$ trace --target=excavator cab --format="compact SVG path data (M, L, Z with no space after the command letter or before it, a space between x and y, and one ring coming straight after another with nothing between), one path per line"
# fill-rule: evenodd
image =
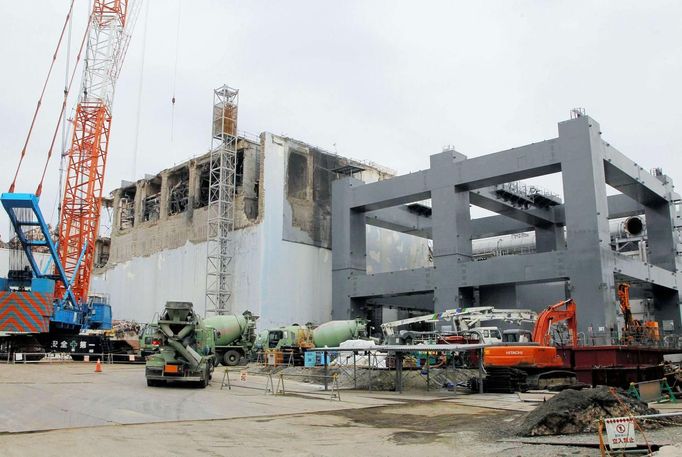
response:
M505 343L528 343L532 342L532 333L530 330L520 329L508 329L503 332L502 337L502 341Z

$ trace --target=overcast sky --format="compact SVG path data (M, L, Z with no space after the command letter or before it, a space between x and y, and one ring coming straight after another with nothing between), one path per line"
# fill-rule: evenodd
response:
M377 162L403 173L428 168L429 156L449 143L468 156L476 156L557 136L557 122L568 118L571 107L582 107L600 123L606 139L647 169L659 166L681 183L682 107L680 88L682 77L682 1L425 1L295 1L157 0L143 6L117 88L105 188L106 194L125 180L137 179L209 150L212 89L226 83L240 90L239 129L256 134L265 131L284 134L350 157ZM0 124L1 190L7 190L68 6L68 0L0 2ZM63 54L55 71L16 190L34 192L61 101L64 78ZM59 160L52 158L41 202L44 214L54 222ZM76 48L82 35L89 2L77 0L71 47ZM6 240L8 223L4 213L0 217L0 234ZM175 115L171 116L171 100L175 88Z

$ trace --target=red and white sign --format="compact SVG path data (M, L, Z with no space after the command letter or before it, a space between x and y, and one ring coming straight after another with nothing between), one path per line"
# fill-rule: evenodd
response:
M625 417L621 417L619 418L615 418L605 419L606 431L607 432L608 444L611 449L615 449L636 447L634 419Z

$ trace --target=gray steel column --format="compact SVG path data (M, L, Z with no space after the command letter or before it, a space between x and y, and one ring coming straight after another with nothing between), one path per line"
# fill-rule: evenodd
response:
M589 336L594 335L608 337L611 330L616 330L616 309L612 252L611 252L605 177L599 124L587 116L582 116L577 118L559 123L559 142L561 157L566 219L567 223L567 269L570 279L569 291L572 298L576 300L579 326L579 331L584 332ZM605 342L599 338L597 342Z
M675 227L677 223L677 209L673 201L680 197L675 193L673 183L667 175L661 175L657 178L663 183L668 194L667 202L645 205L645 212L647 228L647 234L648 262L654 265L676 273L678 269L677 245L679 241ZM663 320L673 320L675 333L682 331L682 309L680 302L679 291L660 287L654 286L654 306L656 317L661 325Z
M647 227L648 261L654 265L676 273L677 267L676 263L677 241L673 225L675 208L668 202L646 206L645 211ZM657 320L662 324L662 320L672 320L676 332L682 331L682 310L680 303L679 291L660 287L654 295L654 307Z
M434 307L436 312L460 306L469 306L473 304L473 297L472 288L464 288L462 284L464 279L461 264L472 261L471 224L469 190L456 190L454 186L448 185L443 187L439 187L431 189L433 233L433 261L437 286L434 290ZM455 172L455 163L466 159L466 156L455 151L446 151L430 156L430 179L434 182L447 182L446 174Z
M565 239L563 226L553 225L548 227L535 227L536 247L536 252L548 252L565 249Z
M661 327L661 332L663 332L663 321L672 321L674 326L673 331L678 334L682 331L681 315L682 309L680 302L679 292L665 287L661 287L656 285L652 285L654 300L654 310L656 319Z
M647 229L648 257L649 263L674 272L676 269L676 242L674 234L673 220L674 216L672 212L674 209L669 202L663 202L645 205L645 213Z
M357 300L351 300L350 293L351 283L349 279L352 275L366 275L366 232L365 213L351 209L351 187L364 184L360 180L349 177L337 180L332 183L332 319L352 319L359 311L354 304Z

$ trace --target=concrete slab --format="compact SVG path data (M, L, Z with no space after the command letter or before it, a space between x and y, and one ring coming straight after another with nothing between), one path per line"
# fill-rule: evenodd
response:
M266 380L264 376L249 376L247 383L233 381L233 390L220 390L221 372L217 371L209 388L173 387L150 388L146 386L143 366L104 365L104 373L94 373L93 364L35 364L31 365L3 365L0 371L0 432L21 432L65 428L187 420L204 420L327 411L395 404L393 399L344 393L342 402L330 401L327 395L322 395L318 386L287 380L288 396L264 395Z
M659 403L653 402L649 403L649 407L657 409L664 413L682 412L682 402L678 401L677 403Z
M285 396L263 395L266 377L250 375L246 383L234 381L232 390L220 390L220 370L208 389L174 388L147 388L141 366L104 366L104 373L95 374L93 364L74 364L0 365L0 456L7 457L82 455L114 456L161 455L209 455L214 456L257 455L346 456L369 450L373 456L456 455L490 456L503 454L538 457L561 454L587 456L589 452L577 454L575 448L503 441L514 438L515 423L523 417L523 409L535 406L522 402L514 395L465 395L446 392L378 392L342 391L343 402L331 401L319 392L319 386L292 381L288 384L295 393ZM665 434L681 429L671 427Z
M556 392L527 392L523 393L519 392L517 393L519 400L526 402L536 402L540 403L550 399L558 393Z

